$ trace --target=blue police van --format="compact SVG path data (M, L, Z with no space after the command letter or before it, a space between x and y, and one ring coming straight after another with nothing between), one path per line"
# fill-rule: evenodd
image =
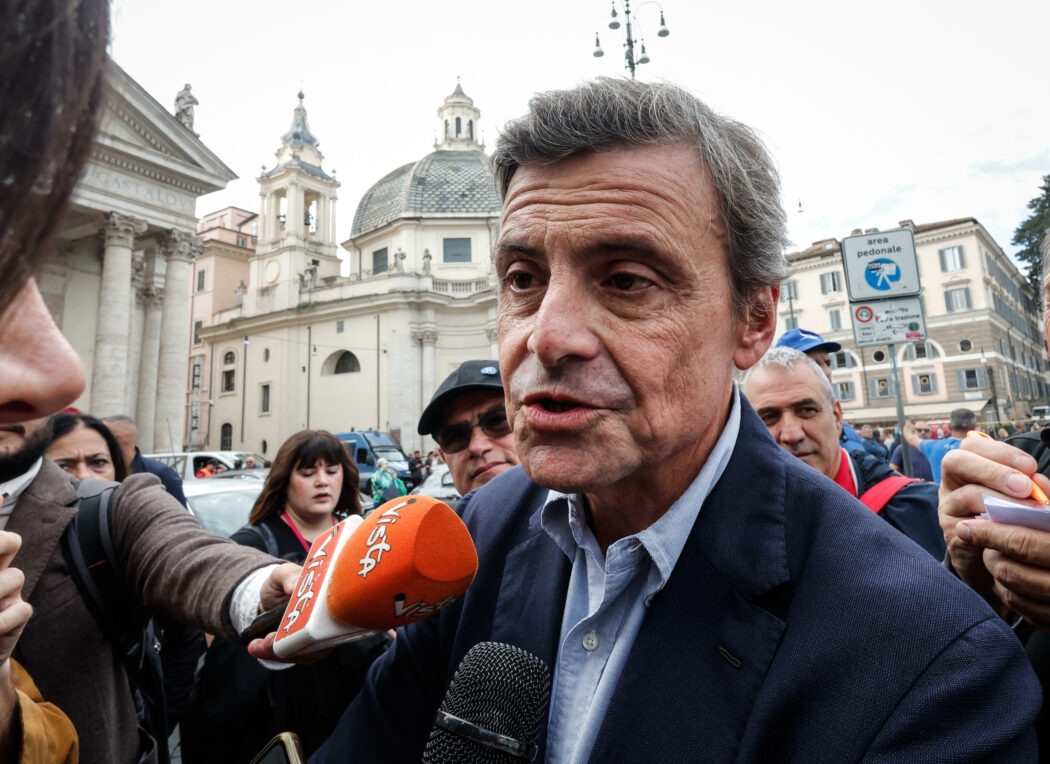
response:
M336 433L336 437L343 441L358 466L361 490L370 496L369 481L375 470L375 466L380 458L385 458L410 491L414 486L408 466L408 458L397 443L387 433L371 430L351 430L350 432Z

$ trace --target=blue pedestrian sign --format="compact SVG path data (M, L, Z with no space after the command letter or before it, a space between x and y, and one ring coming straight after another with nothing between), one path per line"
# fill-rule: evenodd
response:
M909 228L891 231L875 232L848 237L842 240L842 256L848 294L851 301L862 301L920 295L921 289L913 233Z

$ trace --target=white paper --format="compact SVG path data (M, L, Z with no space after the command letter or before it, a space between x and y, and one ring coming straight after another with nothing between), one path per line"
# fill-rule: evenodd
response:
M984 502L986 514L981 516L998 523L1019 525L1039 530L1050 531L1050 504L1043 508L1027 506L1008 500L993 497L985 495Z

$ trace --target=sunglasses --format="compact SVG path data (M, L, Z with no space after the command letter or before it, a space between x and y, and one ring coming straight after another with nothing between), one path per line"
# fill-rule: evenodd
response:
M451 425L440 430L433 435L435 439L443 451L447 454L453 454L462 451L468 447L475 428L480 428L483 433L491 438L503 438L511 432L511 426L507 418L505 407L501 405L491 409L480 416L476 424L470 424L462 422Z

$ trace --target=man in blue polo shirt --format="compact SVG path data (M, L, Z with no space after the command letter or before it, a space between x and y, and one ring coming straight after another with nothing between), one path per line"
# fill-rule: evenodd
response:
M961 408L951 411L949 419L950 436L946 438L922 440L912 420L906 420L903 434L906 441L912 446L920 450L930 463L934 482L940 483L941 477L941 462L948 451L957 449L968 432L976 428L976 416L973 411L965 408Z

